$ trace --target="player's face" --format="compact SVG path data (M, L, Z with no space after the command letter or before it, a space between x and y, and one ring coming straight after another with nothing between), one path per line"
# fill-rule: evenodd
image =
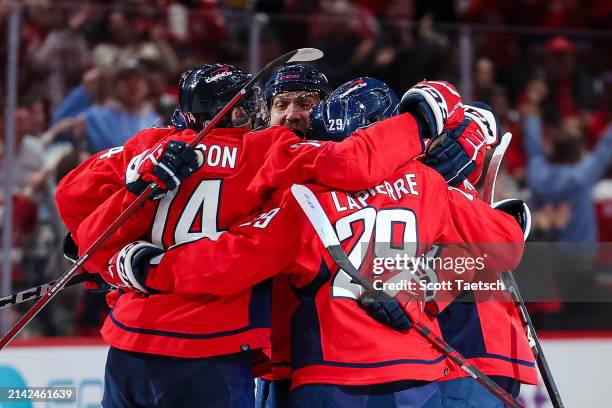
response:
M310 112L315 105L319 103L320 99L317 93L311 92L298 91L282 93L274 97L271 104L270 111L270 125L282 125L287 126L301 135L304 135L309 125L310 117Z

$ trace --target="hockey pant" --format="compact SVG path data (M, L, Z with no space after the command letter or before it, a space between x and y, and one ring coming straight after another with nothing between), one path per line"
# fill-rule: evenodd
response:
M289 389L291 384L290 380L269 381L261 379L257 379L257 385L255 401L255 408L287 408L289 405Z
M444 408L503 408L504 404L473 378L468 377L445 381L438 382ZM492 376L491 378L514 397L518 397L520 390L520 381L507 377Z
M227 355L193 359L171 357L130 352L111 347L108 354L105 375L104 393L102 404L104 408L178 408L186 407L227 408L247 408L254 407L254 384L249 353L239 353Z
M414 381L400 381L397 382L364 386L344 386L328 384L309 384L298 387L290 393L290 408L342 408L346 407L357 408L443 408L437 383L432 382Z

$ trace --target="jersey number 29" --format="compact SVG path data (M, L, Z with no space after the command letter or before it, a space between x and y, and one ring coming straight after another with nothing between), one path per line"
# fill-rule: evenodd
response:
M354 237L354 223L361 223L363 227L361 233L348 253L349 259L356 268L360 269L368 252L373 250L373 256L379 258L395 258L396 255L414 257L417 252L417 222L415 213L411 209L401 208L386 208L378 211L371 207L366 207L338 220L335 225L336 231L340 242L345 241ZM334 278L332 288L332 296L356 299L360 296L363 288L352 280L347 273L340 269ZM373 249L369 243L374 242Z

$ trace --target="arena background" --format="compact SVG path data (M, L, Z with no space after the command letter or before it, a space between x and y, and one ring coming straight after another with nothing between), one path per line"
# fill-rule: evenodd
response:
M335 86L358 75L370 75L388 82L400 95L420 79L445 79L457 85L466 101L479 100L490 104L514 137L500 176L497 198L518 197L530 202L534 218L531 242L564 243L571 252L574 244L593 249L578 267L547 257L541 258L536 282L547 289L528 305L567 407L608 407L608 369L612 364L612 249L603 242L612 242L612 167L595 173L582 163L612 129L612 29L612 3L605 0L531 0L503 1L465 0L419 1L415 0L225 1L118 0L105 2L36 0L14 1L0 0L0 103L2 114L0 164L2 171L2 267L1 296L58 278L70 265L61 257L61 242L65 232L54 205L53 193L59 179L91 154L107 147L99 142L110 136L124 140L137 130L155 124L166 124L177 102L176 86L180 72L195 64L221 61L235 64L254 72L281 53L300 47L319 47L327 55L316 64ZM0 386L24 384L31 386L72 385L78 388L76 407L99 406L106 348L99 338L98 329L106 313L104 295L75 287L64 290L19 336L7 350L0 352ZM571 182L552 200L546 187L539 184L531 156L522 143L527 132L543 140L547 153L546 164L564 164L571 171ZM527 407L550 407L544 387L524 387L522 397ZM5 333L32 303L1 309L1 333ZM584 292L598 294L577 299L567 296L567 276L577 276ZM597 227L579 231L570 227L594 215ZM112 114L123 120L102 121Z

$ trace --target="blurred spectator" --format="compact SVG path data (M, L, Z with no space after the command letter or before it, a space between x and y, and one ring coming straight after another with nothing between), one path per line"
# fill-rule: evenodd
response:
M24 255L30 248L26 245L27 239L34 232L37 222L37 218L38 208L35 202L30 198L20 194L14 194L12 198L13 199L12 206L13 219L12 224L12 239L13 247L10 255L13 264L12 279L12 283L15 288L25 288L30 281L25 271L24 264ZM4 196L0 194L0 215L4 210ZM3 229L2 220L0 220L0 232Z
M606 134L591 153L586 152L584 136L579 120L566 121L558 136L553 139L548 155L544 146L543 137L543 125L537 109L533 104L522 108L525 115L523 132L525 149L527 157L527 175L528 185L532 189L534 202L538 208L548 202L557 205L568 203L571 208L571 216L567 226L560 232L560 240L568 242L597 242L597 230L592 193L593 187L601 178L605 169L612 159L612 126L608 127Z
M349 78L364 74L360 67L365 61L366 57L373 51L379 28L377 21L369 11L346 0L321 0L320 9L310 28L310 41L313 46L324 51L326 58L319 61L319 67L328 77L330 84L339 84Z
M550 204L546 204L533 213L532 222L532 230L529 236L529 241L544 242L555 242L560 241L561 233L567 225L571 217L571 208L569 204L565 203L556 206Z
M153 108L161 117L161 124L166 125L170 124L170 119L178 103L178 96L176 84L179 80L174 80L164 67L155 61L150 60L148 61L143 61L145 76L149 89L148 99L150 104Z
M589 148L593 147L603 134L603 132L608 125L612 122L612 71L606 71L600 77L600 82L597 101L597 107L595 112L589 119L587 124L588 130L588 144Z
M28 107L20 104L16 109L14 118L15 128L14 138L15 154L13 161L13 190L12 194L13 206L13 235L13 248L11 256L13 263L13 281L18 286L27 282L27 278L23 267L24 251L24 241L35 229L37 217L37 206L34 200L23 193L29 184L31 176L42 169L42 165L44 161L44 152L34 137L28 135L31 129L30 113ZM2 125L0 132L2 144L0 146L0 167L4 175L6 163L4 147L5 141L5 129ZM0 210L3 210L6 198L2 195L0 199ZM5 123L5 112L2 107L0 123Z
M43 147L37 138L31 135L33 122L30 119L30 110L27 104L20 103L15 112L15 151L13 172L14 190L21 193L28 185L31 176L38 171L42 170L45 159L45 153ZM4 155L5 130L3 125L0 129L0 134L2 134L2 144L0 147L2 158ZM4 111L3 109L1 123L4 123ZM2 167L4 167L5 160L2 159Z
M587 7L581 2L573 0L530 0L532 10L529 14L533 17L531 23L542 27L561 28L576 28L585 26L587 23Z
M62 8L56 7L47 0L38 2L30 8L32 18L43 25L48 32L44 37L40 36L37 41L30 41L28 49L28 58L33 74L32 79L36 81L36 88L45 89L52 108L58 106L66 92L77 83L83 71L89 63L90 55L87 42L80 30L88 17L90 5L84 5L82 9L68 11ZM37 26L33 23L30 27Z
M202 1L191 8L186 24L188 29L187 45L190 52L194 54L195 58L199 60L214 60L219 54L223 52L223 45L228 38L228 33L223 16L218 9L220 8L220 4L214 1Z
M415 24L416 12L415 0L391 0L382 11L380 31L368 63L359 68L377 77L384 78L391 87L400 92L424 79L425 75L442 79L441 75L451 59L448 48L449 43L446 37L434 29L432 14L426 13L419 22Z
M491 105L502 126L502 133L511 132L513 136L512 141L504 157L504 163L509 174L515 179L519 186L524 187L525 176L526 172L525 167L525 157L522 139L522 129L519 112L511 105L505 88L501 86L494 86L491 91Z
M559 314L565 309L561 299L561 291L562 271L567 271L567 266L564 262L564 257L555 252L565 248L550 245L550 243L560 241L561 231L565 229L571 216L571 209L568 203L557 206L547 204L532 213L532 222L531 231L528 238L528 242L536 242L549 243L544 245L528 245L525 250L524 259L529 259L525 263L532 264L544 258L549 261L545 264L539 266L537 275L526 270L520 274L521 286L525 290L522 295L538 301L528 303L528 308L532 318L536 322L539 329L558 329L562 321Z
M472 100L476 100L491 105L494 96L495 78L495 68L493 62L489 59L485 57L481 57L476 61L474 69L474 79Z
M61 104L53 114L51 123L55 124L66 118L76 117L82 113L90 106L95 103L102 104L106 101L108 94L108 89L110 86L110 73L99 68L95 67L86 71L83 75L81 84L75 88L66 96Z
M132 13L116 9L107 15L105 32L108 37L93 49L93 58L96 66L104 68L112 68L124 65L134 58L141 60L153 60L162 64L170 72L179 71L177 56L167 40L169 35L164 23L159 22L159 17Z
M135 60L127 60L119 69L114 77L114 85L111 97L102 104L96 104L86 109L70 130L77 131L79 126L83 126L84 136L87 143L87 149L91 154L112 147L121 145L130 137L141 130L159 123L160 118L153 108L149 100L149 87L146 77L146 73L141 64Z
M574 45L567 37L558 36L550 39L546 45L545 73L548 91L541 104L544 122L548 124L557 124L565 118L584 114L593 109L594 105L594 94L592 78L588 73L576 60L576 50Z
M520 20L527 14L525 9L521 2L497 0L463 0L455 3L461 22L486 24L489 28L481 35L473 35L479 51L476 55L486 55L500 71L498 76L504 76L505 72L513 67L518 57L518 37L516 33L504 27L509 24L520 24Z

